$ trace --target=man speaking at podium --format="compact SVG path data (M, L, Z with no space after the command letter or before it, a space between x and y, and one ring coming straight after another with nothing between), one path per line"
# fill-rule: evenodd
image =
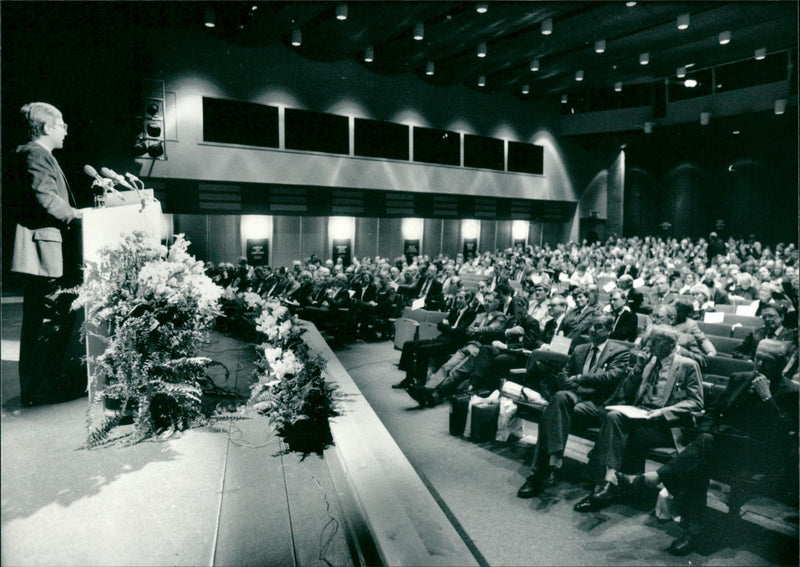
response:
M75 239L75 225L82 215L76 204L64 174L52 152L62 148L67 132L67 125L58 109L48 103L34 102L22 106L21 113L28 123L30 140L27 144L17 147L10 161L9 176L14 194L14 210L15 234L11 270L24 275L24 296L19 365L22 406L28 406L66 401L82 396L86 383L69 376L62 369L75 320L75 314L70 312L71 294L57 295L60 288L77 285L80 280L71 273L77 263L68 259L65 266L65 246Z

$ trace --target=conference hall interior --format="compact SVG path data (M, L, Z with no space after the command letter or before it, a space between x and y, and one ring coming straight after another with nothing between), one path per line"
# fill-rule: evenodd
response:
M296 565L798 565L798 558L798 48L798 1L193 1L104 2L76 0L0 2L2 175L0 564L5 565Z

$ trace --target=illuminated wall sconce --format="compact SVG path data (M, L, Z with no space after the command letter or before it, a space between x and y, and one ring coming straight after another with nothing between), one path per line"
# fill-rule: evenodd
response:
M424 222L422 218L403 218L401 224L401 231L403 239L409 240L420 239L422 238Z
M488 3L486 2L480 2L476 4L476 12L480 14L486 13L488 10Z
M435 66L433 61L428 61L426 65L426 75L430 76L434 75L434 72Z
M583 70L579 70L575 72L575 80L580 82L581 81L584 79L584 72Z
M337 5L335 9L336 19L340 21L346 20L348 16L348 8L347 4L342 3Z
M242 215L240 225L241 233L243 240L252 239L271 238L272 234L272 216L266 215Z
M353 239L355 234L355 217L339 217L333 216L329 218L328 227L328 235L331 240L337 239Z
M687 72L686 67L681 66L677 68L676 72L676 76L679 78L685 78Z
M732 37L730 31L724 31L719 34L718 40L720 45L725 45L731 42Z
M606 48L606 41L603 39L596 41L594 49L596 53L600 54L605 52Z
M205 8L204 13L204 23L205 27L211 28L215 28L215 10L212 8Z
M787 103L787 99L776 99L774 106L774 113L777 115L781 115L785 113Z
M300 29L295 29L292 31L291 42L292 46L298 47L302 45L302 33Z
M461 233L462 239L478 239L480 232L480 227L481 225L479 220L471 219L463 219L461 223Z
M650 55L648 52L644 52L639 55L639 61L640 65L645 65L649 64L650 60Z
M705 126L709 124L710 120L710 113L708 112L702 112L700 116L700 121L701 125Z
M486 85L486 79L485 75L482 75L478 77L477 82L478 86L481 87L485 87Z
M529 232L529 221L523 220L512 220L512 240L515 241L524 240L522 241L527 241L528 236Z
M487 54L487 46L485 42L482 42L478 44L477 49L477 57L481 58L485 58Z
M682 14L678 16L677 21L677 30L683 30L688 29L690 20L690 13L685 13L687 14Z
M530 93L530 85L528 84L524 84L522 87L522 91L521 91L523 95L526 95Z
M530 70L534 72L535 72L539 71L540 67L540 60L537 58L535 58L531 60L530 65Z
M764 60L766 56L766 48L759 48L755 50L754 54L754 58L757 60Z
M424 40L424 23L420 22L415 25L413 31L413 39L419 41Z
M548 18L542 21L541 27L541 31L542 35L551 35L553 31L553 22L552 18Z
M621 92L623 87L623 83L621 82L617 82L614 84L614 88L615 92Z
M374 58L374 50L373 46L367 46L364 53L364 61L368 63L373 62Z
M648 134L652 133L653 126L653 122L646 121L644 124L644 131L647 135Z

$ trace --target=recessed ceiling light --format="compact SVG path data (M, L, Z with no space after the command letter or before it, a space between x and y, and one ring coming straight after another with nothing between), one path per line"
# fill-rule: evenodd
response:
M684 86L688 88L692 88L696 87L698 83L696 79L691 78L687 78L684 82Z
M372 62L374 59L374 51L373 46L367 46L364 53L364 61L367 62Z
M678 67L676 71L676 76L679 78L685 78L687 71L686 72L686 67Z
M761 60L765 59L766 55L766 48L759 48L755 50L754 54L754 58L757 60Z
M677 21L677 30L683 30L688 29L689 25L690 17L690 13L685 13L687 14L682 14L678 16Z
M342 4L337 4L335 9L336 19L342 21L346 20L348 16L348 9L347 4L341 3Z
M552 18L548 18L542 21L541 27L541 31L542 35L551 35L553 31L553 22Z
M623 87L623 83L621 82L616 82L614 86L615 93L616 92L621 92Z
M731 133L734 135L739 135L740 133L740 131L739 130L735 130Z
M568 101L568 96L567 94L563 94L561 97L561 103L566 104Z
M482 58L486 57L487 53L487 46L485 42L480 42L477 47L477 57Z
M433 61L428 61L426 65L426 75L432 76L434 74L434 70L435 66Z
M584 72L583 70L579 70L575 72L575 80L578 81L582 81L584 78Z
M479 87L484 87L486 84L486 79L485 75L478 76L477 83Z
M594 49L596 53L600 54L605 52L606 48L606 41L603 39L596 41Z
M302 42L302 33L300 29L294 29L292 32L291 40L291 44L296 47L297 47L301 46Z
M215 27L215 10L212 8L206 8L204 11L204 23L205 27L211 28Z
M708 125L710 121L710 113L708 112L701 112L700 119L701 126L702 125Z
M731 42L731 32L729 31L724 31L719 34L718 40L720 45L725 45Z
M486 2L480 2L476 4L476 12L482 14L487 12L488 10L488 3Z
M528 84L524 84L522 87L522 94L526 95L529 94L530 90L530 85Z
M540 60L537 58L535 58L531 60L530 65L530 70L535 72L539 71L540 67Z
M415 25L413 31L413 36L414 40L421 41L424 37L424 23L420 22Z
M639 55L639 61L640 65L645 65L649 64L650 60L650 56L648 52L644 52Z
M785 113L787 103L787 99L775 99L774 112L777 115L781 115Z
M636 6L637 2L632 0L628 0L625 5L630 8Z

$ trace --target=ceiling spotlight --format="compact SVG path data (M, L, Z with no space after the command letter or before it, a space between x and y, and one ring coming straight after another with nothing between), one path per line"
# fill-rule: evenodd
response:
M701 112L700 119L700 124L704 126L709 124L710 118L710 113L708 112Z
M486 79L485 75L482 75L478 77L477 82L478 86L481 87L485 87L486 83Z
M530 85L528 84L524 84L522 87L522 94L526 95L529 94L530 90Z
M568 101L568 96L567 94L563 94L561 97L561 103L566 104Z
M623 87L623 83L621 82L617 82L614 84L614 88L615 92L621 92Z
M486 2L480 2L476 4L476 12L482 14L487 12L488 10L488 3Z
M434 62L432 61L428 61L426 65L426 70L425 74L430 76L434 75Z
M606 48L606 41L603 39L596 41L594 49L596 53L600 54L605 52Z
M373 46L370 45L365 48L364 55L364 61L368 63L373 62L374 58L374 50Z
M531 60L530 65L530 70L534 72L535 72L539 71L540 67L540 60L537 58L535 58Z
M729 31L724 31L719 34L718 39L720 45L725 45L731 42L731 32Z
M685 67L687 69L691 68L695 66L695 63L693 62L686 64Z
M553 31L553 22L552 18L548 18L543 20L541 26L541 31L542 35L551 35Z
M683 30L688 29L689 25L690 17L690 13L685 13L687 14L682 14L678 16L677 21L677 30Z
M251 6L251 10L253 11L257 11L258 7L258 6L254 4L254 5Z
M413 31L413 39L419 41L423 40L424 36L424 23L420 22L415 25Z
M754 56L755 60L764 60L766 56L766 48L759 48L755 50Z
M578 81L582 81L584 78L584 72L583 70L579 70L575 72L575 80Z
M678 67L676 71L676 76L679 78L685 78L686 74L686 67Z
M738 135L740 134L740 130L735 130L733 131L732 132L733 135Z
M645 65L649 64L650 60L650 55L648 52L644 52L639 55L639 61L640 65Z
M215 27L215 10L212 8L205 8L204 13L204 23L205 27L211 28Z
M292 32L291 41L291 45L297 47L301 46L302 42L302 33L300 29L294 29Z
M487 47L485 42L480 42L477 47L477 57L482 58L486 57L487 53Z
M647 135L648 134L652 133L653 123L648 121L647 120L644 124L644 131Z
M346 20L348 16L348 9L347 4L342 3L336 5L335 9L336 19L342 21Z
M777 115L781 115L785 113L787 103L787 99L776 99L774 106L774 113Z
M697 86L698 84L697 80L692 78L686 78L684 82L684 86L688 88L693 88Z
M630 8L636 6L637 2L632 0L628 0L625 5Z

